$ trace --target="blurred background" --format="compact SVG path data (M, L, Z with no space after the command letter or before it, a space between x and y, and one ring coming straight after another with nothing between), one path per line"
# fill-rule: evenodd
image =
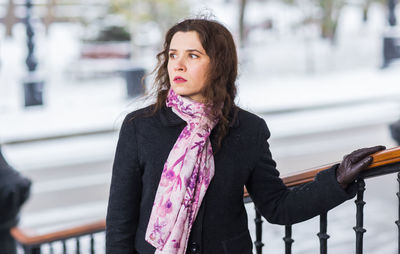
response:
M391 148L399 143L400 93L400 32L398 22L400 7L396 0L103 0L0 0L0 143L3 153L9 164L33 182L30 198L22 208L20 226L38 232L49 232L105 218L112 163L121 122L127 113L151 103L151 99L144 99L151 89L156 57L162 46L164 34L171 25L187 17L210 17L222 22L234 35L239 54L238 105L263 117L271 130L271 150L282 175L341 160L344 155L357 148L381 144ZM395 174L367 181L365 253L397 253L397 196L398 186ZM350 201L330 212L328 227L330 235L329 248L332 253L353 253L354 245L355 205ZM318 221L314 219L294 226L294 253L318 253ZM267 253L283 253L283 228L265 223L263 239ZM254 241L253 204L247 204L250 231ZM98 234L96 243L97 253L104 253L104 235ZM49 246L42 246L42 253L49 253ZM383 209L387 215L384 221L381 215ZM61 244L55 244L55 250L61 250ZM142 87L141 78L148 73Z

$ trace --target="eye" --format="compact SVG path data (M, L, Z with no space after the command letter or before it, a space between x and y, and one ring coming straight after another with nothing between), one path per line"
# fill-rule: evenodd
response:
M195 54L190 54L190 58L195 59L199 58L199 56Z
M176 58L176 54L174 53L169 53L169 58L173 58L172 59Z

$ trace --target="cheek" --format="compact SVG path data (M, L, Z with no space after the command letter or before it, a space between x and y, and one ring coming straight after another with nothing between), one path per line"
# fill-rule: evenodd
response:
M207 65L202 65L204 66L199 66L194 69L194 72L197 78L202 79L202 80L206 78L206 75L208 70Z
M172 73L172 69L169 63L167 66L168 75L170 79Z

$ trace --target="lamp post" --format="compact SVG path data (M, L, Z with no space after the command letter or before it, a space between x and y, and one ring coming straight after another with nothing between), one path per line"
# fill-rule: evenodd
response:
M44 81L39 78L36 71L37 65L38 65L36 57L34 55L35 44L34 43L34 32L32 24L32 0L25 0L26 13L25 24L26 28L27 42L28 54L25 62L28 68L28 73L23 82L24 88L25 107L43 104L43 93Z
M389 25L392 26L396 26L397 22L395 14L395 9L397 2L396 0L388 0L388 5L389 13L388 17Z
M384 32L383 41L383 63L382 68L386 68L394 59L400 58L400 35L398 29L396 29L397 20L395 14L395 8L398 0L387 0L388 12L388 21L389 27L387 27L387 31Z

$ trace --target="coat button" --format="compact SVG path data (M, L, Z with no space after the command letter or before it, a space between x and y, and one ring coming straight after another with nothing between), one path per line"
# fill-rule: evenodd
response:
M200 249L198 244L196 242L192 242L190 246L190 253L193 254L198 254Z

